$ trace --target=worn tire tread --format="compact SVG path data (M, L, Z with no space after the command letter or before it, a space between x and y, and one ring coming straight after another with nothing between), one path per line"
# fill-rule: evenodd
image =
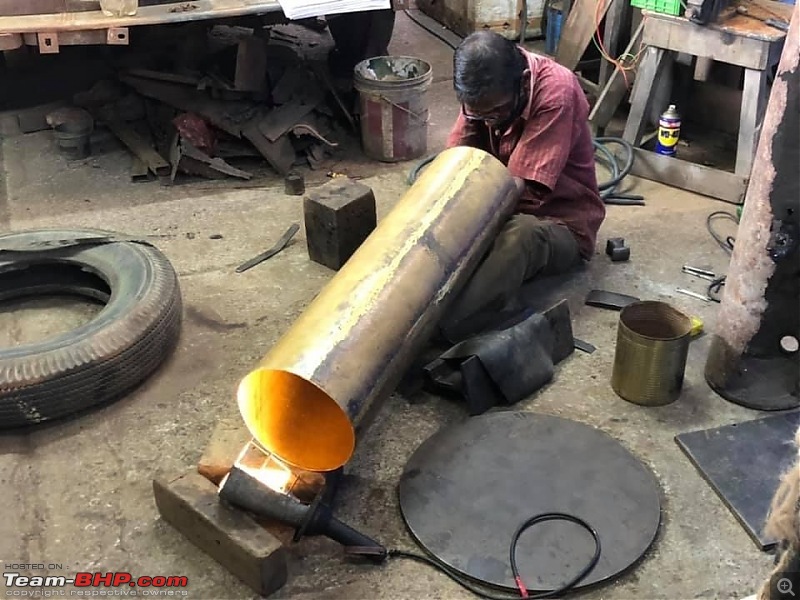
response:
M182 299L177 275L166 257L155 248L139 245L130 251L143 254L152 271L152 282L126 314L86 338L53 350L6 358L0 349L0 429L28 426L61 418L118 400L148 378L173 352L180 336L182 317ZM132 241L118 243L132 245Z

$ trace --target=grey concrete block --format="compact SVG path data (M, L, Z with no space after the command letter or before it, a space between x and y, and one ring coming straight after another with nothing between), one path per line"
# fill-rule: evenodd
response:
M304 199L304 216L309 258L313 261L338 271L378 225L375 197L371 188L359 182L345 178L336 178L310 192Z

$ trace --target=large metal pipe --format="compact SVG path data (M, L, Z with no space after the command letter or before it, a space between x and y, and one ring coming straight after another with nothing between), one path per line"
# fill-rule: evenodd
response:
M730 401L752 408L767 410L786 409L800 405L800 359L795 346L800 336L800 193L798 170L800 163L800 8L795 7L779 65L771 90L718 316L716 330L706 364L706 379L714 390Z
M460 147L441 153L334 277L251 373L242 380L237 391L239 410L253 437L265 448L290 465L311 471L330 471L347 463L355 450L356 428L371 421L373 409L396 385L423 344L430 338L450 299L464 285L516 204L518 193L514 181L502 163L482 150Z

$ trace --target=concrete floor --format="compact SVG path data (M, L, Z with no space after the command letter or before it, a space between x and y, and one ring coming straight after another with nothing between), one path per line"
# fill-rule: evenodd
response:
M61 563L64 571L127 571L137 575L186 575L192 598L251 598L252 592L159 519L152 497L151 480L194 467L218 419L237 417L233 394L238 381L283 333L333 274L308 260L302 235L281 255L242 275L233 274L235 266L273 243L291 222L301 222L301 200L284 195L278 178L249 189L234 189L230 183L199 182L174 188L128 182L128 155L108 140L99 140L100 155L79 163L66 163L53 148L47 132L2 141L5 196L0 185L0 228L10 231L54 226L103 227L135 235L150 235L178 270L186 306L184 329L177 352L158 373L127 398L79 419L46 427L33 433L0 436L0 561ZM597 287L665 301L704 319L708 331L714 328L715 306L675 293L677 286L702 291L702 282L682 275L680 266L687 263L725 272L727 257L705 232L705 217L713 210L731 208L694 194L630 178L635 190L647 197L647 207L610 207L599 237L599 253L587 272L562 293L570 300L575 335L598 346L594 354L575 353L558 368L554 382L515 408L579 420L613 435L653 470L663 489L663 526L655 545L637 568L613 584L582 594L591 599L741 598L752 593L770 570L771 556L761 553L672 440L677 433L755 418L758 414L728 403L710 391L702 376L709 336L692 343L682 398L665 408L641 408L619 399L609 385L618 314L582 305L587 290ZM398 512L395 489L405 461L420 443L444 424L464 418L464 411L451 401L421 393L410 399L395 394L361 441L337 506L339 515L391 547L414 548ZM277 598L467 598L471 595L428 567L397 561L379 568L346 563L335 544L314 538L291 547L290 581ZM458 108L451 94L451 50L400 15L392 52L426 57L435 67L431 94L430 150L439 150ZM97 308L44 300L4 306L0 314L0 344L11 345L64 330L90 317ZM374 189L382 217L404 193L407 164L388 167L351 156L338 167L352 170ZM605 238L623 235L633 250L630 262L613 264L602 254ZM311 173L309 186L325 178Z

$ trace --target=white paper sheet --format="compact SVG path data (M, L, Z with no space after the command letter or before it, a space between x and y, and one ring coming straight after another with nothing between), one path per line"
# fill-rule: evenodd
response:
M278 0L286 17L291 20L295 20L320 16L353 12L391 8L391 0Z

